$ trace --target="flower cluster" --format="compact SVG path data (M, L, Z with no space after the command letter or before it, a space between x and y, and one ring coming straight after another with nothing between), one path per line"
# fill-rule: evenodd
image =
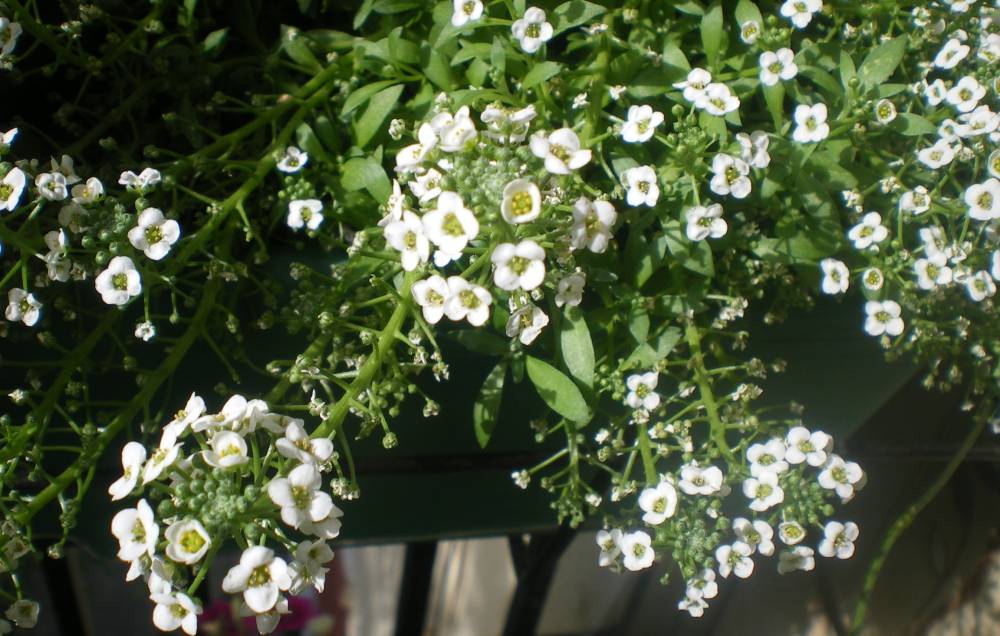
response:
M158 445L150 451L140 442L129 442L122 450L123 475L108 489L113 501L144 492L156 509L144 498L116 514L110 527L120 546L118 557L129 564L126 581L144 577L154 604L153 623L165 632L180 628L187 634L195 635L200 608L192 597L217 550L230 538L245 548L238 564L228 572L221 586L225 592L242 595L243 612L255 616L260 633L270 633L289 606L283 592L297 594L309 586L323 591L326 569L322 566L334 556L326 542L339 536L342 513L323 487L323 474L331 470L336 459L332 442L325 438L310 439L302 420L271 412L265 402L233 395L217 413L208 413L203 399L193 393L185 405L163 428ZM274 540L293 555L291 564L264 545L264 538ZM306 537L299 539L289 538L291 530Z

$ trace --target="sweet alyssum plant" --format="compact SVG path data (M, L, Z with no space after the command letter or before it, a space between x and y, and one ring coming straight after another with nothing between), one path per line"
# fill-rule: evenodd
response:
M57 507L63 536L46 549L58 558L103 454L122 446L122 475L108 490L123 505L110 524L129 573L148 586L155 626L195 634L201 609L195 596L217 552L229 544L242 554L221 585L267 634L288 608L286 595L322 585L343 514L336 503L364 494L348 440L379 431L386 449L396 446L393 423L403 409L420 408L427 418L449 408L423 396L420 381L448 381L449 367L437 339L448 334L490 365L469 424L487 445L505 395L532 386L549 410L531 423L539 441L560 440L552 457L513 473L516 486L548 489L558 518L576 526L590 515L601 521L597 561L615 569L641 570L659 560L687 583L678 608L701 617L725 579L747 578L770 556L781 573L813 569L816 558L850 558L861 531L839 508L865 484L864 472L798 409L758 406L765 379L786 366L743 353L755 325L743 313L757 305L770 323L810 306L817 294L853 294L860 329L878 339L890 356L909 355L927 366L927 387L964 386L975 423L951 471L992 416L997 393L995 294L1000 271L995 220L1000 217L997 8L985 2L898 3L809 1L713 3L464 1L425 3L367 1L351 11L322 2L254 9L234 17L221 3L161 1L108 13L95 5L56 8L9 0L0 5L0 61L12 86L44 86L61 100L49 130L24 106L1 139L0 214L10 407L2 419L3 568L9 575L7 621L30 628L39 610L21 590L16 563L42 547L33 537L38 513ZM193 395L181 369L199 347L214 355L225 374L213 397ZM259 332L281 340L286 353L272 360L250 342ZM259 376L273 388L246 399L245 374ZM859 625L878 564L874 566L856 616ZM274 268L289 252L302 261Z

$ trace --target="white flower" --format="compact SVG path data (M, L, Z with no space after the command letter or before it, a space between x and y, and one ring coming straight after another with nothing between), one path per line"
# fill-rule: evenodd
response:
M525 12L523 17L513 22L511 29L512 35L519 40L519 44L522 50L527 53L535 53L543 43L547 42L552 37L554 30L551 24L546 21L546 12L538 7L530 7Z
M475 139L477 135L474 123L470 115L470 110L468 106L463 106L453 115L447 112L438 113L429 123L438 140L438 147L445 152L457 152L463 150L469 142Z
M935 66L942 69L951 69L967 57L970 51L970 46L963 44L958 38L950 38L936 55L932 63Z
M849 284L849 271L846 265L842 262L836 259L830 258L825 258L820 263L821 268L824 275L821 286L822 292L830 295L844 293L848 290Z
M478 21L481 17L483 13L484 7L481 0L453 0L453 13L451 19L452 26L461 27L470 22Z
M315 230L320 226L324 219L322 212L323 206L322 202L316 199L306 199L304 200L293 200L288 205L288 212L286 220L288 227L294 230L299 230L306 226L309 230Z
M779 537L784 544L789 545L795 545L801 542L805 538L806 533L801 524L795 521L786 521L779 524Z
M625 170L622 174L622 179L627 191L626 200L629 205L635 207L642 205L651 207L656 205L660 192L655 171L651 166L639 166Z
M725 220L721 218L723 211L722 205L716 203L708 206L696 206L689 208L685 211L686 233L688 240L699 241L708 238L720 238L726 234L728 226Z
M630 407L634 409L642 408L648 410L654 410L660 403L660 395L654 391L658 382L658 372L654 371L643 373L630 375L625 382L629 392L626 397L626 404Z
M948 92L946 96L947 101L961 113L967 113L972 111L977 107L978 103L986 94L986 88L981 85L974 77L968 75L961 78Z
M591 160L592 154L589 149L581 149L579 138L574 131L568 128L562 128L552 132L547 136L543 133L537 133L531 136L530 143L530 149L535 156L544 160L544 164L547 171L553 174L565 175L584 166Z
M307 535L312 535L323 539L330 540L335 539L339 534L341 529L342 523L340 519L343 515L343 511L339 509L336 505L332 505L331 513L324 519L318 522L313 522L307 519L302 524L300 530Z
M715 552L715 557L718 563L719 574L724 578L728 578L731 573L740 578L747 578L752 574L754 567L754 561L750 558L751 550L750 546L743 542L738 541L731 545L724 545L717 548Z
M267 491L271 501L281 508L281 517L284 523L298 529L304 521L319 522L328 517L334 506L330 495L320 490L321 482L320 472L312 464L301 464L292 470L286 478L275 478L268 484Z
M925 79L922 85L923 89L923 93L928 105L935 106L939 104L945 99L947 91L947 87L941 79L937 79L928 84Z
M249 461L247 443L238 432L224 430L216 432L209 442L209 449L202 452L202 456L207 464L216 468L225 469L245 464Z
M33 326L39 320L42 305L33 295L20 288L15 287L8 290L8 305L5 312L5 316L8 320L13 322L20 321L26 326Z
M645 532L640 530L623 535L619 542L619 547L623 556L623 563L626 568L631 571L636 571L651 567L655 555L651 545L651 537Z
M736 139L741 148L741 159L747 163L750 167L761 169L766 168L770 163L770 157L768 152L769 142L769 138L767 133L763 131L755 131L749 135L745 133L737 133Z
M714 465L703 468L692 462L681 467L681 478L678 484L682 492L689 495L711 495L721 490L723 483L723 475L720 469Z
M915 216L921 214L930 208L931 198L927 189L923 186L918 186L912 190L907 191L902 194L899 201L899 208L900 212L909 212Z
M145 209L139 214L136 226L129 230L128 238L133 247L142 251L149 258L153 260L160 260L169 253L173 244L179 239L180 229L178 223L171 219L165 219L160 209L150 207Z
M767 522L759 519L751 521L745 518L739 517L733 520L733 530L737 537L738 541L748 545L751 549L751 555L755 550L764 556L770 556L774 553L773 530Z
M149 598L156 604L153 614L153 624L162 631L173 631L177 629L181 629L190 636L194 636L197 632L197 615L201 613L201 609L195 605L191 598L180 592L174 593L154 593Z
M642 518L644 522L650 525L659 525L675 514L678 498L676 490L670 482L663 480L654 488L647 488L643 490L638 499L639 506L645 513Z
M485 108L480 117L487 126L485 133L490 138L503 143L522 143L527 136L530 124L537 114L533 104L516 111L495 105L490 105Z
M63 154L59 162L54 158L50 159L51 168L53 173L61 174L64 178L67 185L72 185L78 183L80 179L75 172L73 159L69 155Z
M272 633L277 627L280 621L282 616L291 613L287 598L279 596L271 610L264 612L256 612L249 607L245 602L240 602L236 610L236 615L243 618L253 617L255 620L255 626L259 634L264 635Z
M298 544L294 553L295 558L290 567L292 583L290 591L293 595L301 594L310 584L318 594L322 594L325 587L325 579L328 569L322 566L334 558L334 552L324 540L320 539L313 541L303 541Z
M482 326L489 317L489 307L492 302L492 297L488 291L480 286L472 284L457 276L452 276L447 279L448 289L447 300L445 301L444 312L449 319L455 321L467 320L472 326Z
M505 332L508 337L519 337L520 342L524 345L530 345L537 337L549 322L548 316L536 306L529 303L511 314L506 325Z
M142 321L144 322L137 323L134 331L134 335L136 338L146 342L150 341L156 334L156 329L154 323L147 321Z
M797 570L812 571L815 566L814 549L804 546L798 546L788 550L783 550L779 555L778 570L779 574L785 574Z
M970 218L981 221L992 220L1000 218L1000 178L991 178L983 183L970 185L966 190L964 196L965 203L969 206L967 213Z
M600 200L594 201L582 196L575 202L573 212L573 224L570 232L571 244L574 249L586 248L595 253L602 253L606 250L612 235L611 230L617 219L617 213L614 207L610 202Z
M158 170L151 168L145 168L137 175L131 171L125 171L120 175L118 183L126 187L131 190L136 190L144 192L161 182L162 176Z
M142 289L140 276L133 262L129 257L121 256L113 257L107 267L95 278L95 286L105 303L120 306L128 303L131 298L140 294Z
M729 154L719 153L713 158L712 167L713 176L709 185L712 192L721 196L730 195L738 199L742 199L748 196L753 188L749 176L749 167L746 162Z
M302 151L296 147L292 146L286 148L285 153L277 163L277 169L282 172L287 173L295 173L301 170L308 163L308 153Z
M530 240L524 240L515 245L511 243L501 243L494 250L491 256L491 260L494 266L494 282L501 289L511 291L518 289L530 291L540 286L544 280L545 272L545 252L538 244Z
M824 528L824 537L817 550L823 556L828 558L835 556L839 559L847 559L853 556L855 550L854 541L859 537L859 528L854 522L843 523L835 521L829 521Z
M948 141L944 139L939 139L933 146L918 151L917 156L919 161L931 169L936 169L949 164L954 159L955 155L954 149Z
M947 261L942 253L931 254L929 258L917 259L914 263L914 270L918 277L917 284L922 289L929 290L941 285L946 285L952 282L953 278L953 273L950 267L946 266Z
M864 305L867 316L864 327L868 335L879 336L884 333L893 336L899 336L904 330L904 320L900 317L901 311L899 304L891 300L885 301L869 301Z
M888 229L881 224L882 219L880 214L876 212L869 212L862 218L861 222L851 228L848 233L848 238L853 242L856 249L861 250L867 249L874 244L880 243L888 237Z
M26 629L30 629L36 627L40 607L37 602L26 599L21 599L16 601L6 610L5 615L9 620L13 621L16 626Z
M796 426L789 430L785 438L786 450L783 458L790 464L800 464L805 462L814 467L822 466L827 461L827 451L832 444L831 436L821 431L810 432L806 427Z
M888 99L881 99L874 105L874 112L876 120L879 124L886 125L896 119L897 115L896 107L892 101Z
M945 260L950 259L953 254L952 248L948 246L946 238L942 230L936 226L921 228L918 233L921 240L924 244L925 250L928 258L933 258L938 255Z
M143 467L142 480L142 484L145 485L157 479L164 471L175 463L178 459L181 446L180 444L172 444L168 446L161 446L155 450Z
M856 487L862 480L864 475L859 465L853 462L846 462L840 457L836 455L831 455L818 476L818 482L824 489L834 490L841 499L846 501L853 497Z
M761 24L755 20L747 20L740 25L740 39L746 44L752 44L757 41L762 31Z
M167 557L176 562L190 565L198 562L207 552L212 542L207 532L201 523L196 519L186 519L173 522L166 530L164 535L168 543L166 550Z
M417 175L414 180L410 181L408 185L414 196L416 196L421 203L427 203L435 199L442 192L441 183L443 176L439 171L434 168L430 168L422 174Z
M692 597L686 594L684 598L678 602L678 610L687 611L691 617L698 618L702 617L704 615L704 611L708 608L708 604L702 597Z
M627 112L627 120L623 126L621 132L622 140L628 143L644 143L653 137L655 130L664 120L663 113L654 110L650 105L632 105Z
M40 173L35 180L35 184L40 196L46 200L55 201L60 201L66 199L69 195L66 178L62 173L56 172L51 173Z
M566 276L559 280L555 301L557 307L567 306L572 307L578 306L582 301L582 296L586 281L585 276L582 272L578 272ZM1000 268L996 271L1000 272Z
M620 547L620 542L623 535L620 529L612 529L611 531L601 530L597 532L596 541L601 550L598 561L600 567L605 567L613 563L621 553Z
M450 293L447 282L440 276L435 274L428 278L414 283L411 288L411 293L417 304L421 306L424 319L430 324L436 324L444 314L444 308Z
M275 443L278 452L285 457L296 460L305 464L311 464L321 466L330 459L334 451L332 440L325 438L311 438L304 429L302 420L291 418L286 425L283 437L279 438Z
M437 198L437 208L425 214L422 219L424 235L446 256L442 259L448 262L459 258L469 241L475 238L479 231L479 224L473 212L466 207L461 197L453 192L442 192ZM439 260L435 254L435 263Z
M503 189L501 207L501 214L504 220L511 224L522 224L535 220L541 214L541 194L537 185L527 179L516 179L509 182Z
M877 291L882 288L884 281L884 274L877 268L872 267L865 270L862 275L862 283L867 290L873 291Z
M809 143L822 141L828 137L830 130L827 120L828 113L826 105L822 103L811 105L797 105L794 114L794 120L796 124L796 128L793 133L793 140L799 143Z
M173 446L178 438L186 431L188 427L201 418L206 411L206 407L203 399L196 394L192 393L186 403L185 407L177 412L169 423L165 425L162 434L160 448L167 448Z
M424 232L424 226L419 216L405 209L400 220L394 221L385 226L384 231L385 239L390 246L401 253L401 263L404 271L412 271L421 263L427 262L430 255L430 244Z
M112 533L119 542L120 548L117 554L118 558L127 562L135 561L144 555L152 557L155 553L156 543L159 536L159 526L156 524L152 510L145 499L141 499L138 503L136 508L128 508L120 511L112 518L111 529Z
M418 143L405 147L398 152L396 158L396 171L400 173L411 173L423 171L420 165L426 155L438 142L437 134L430 123L425 122L418 129L417 135Z
M965 283L968 294L973 301L979 302L988 297L994 296L996 292L996 286L988 271L982 270L966 278Z
M779 9L781 15L789 19L797 29L801 29L806 27L811 21L814 14L819 12L823 9L823 4L822 0L786 0Z
M733 94L727 85L720 83L710 83L705 90L694 103L695 107L703 110L711 115L722 116L730 112L736 111L740 105L740 101L738 97Z
M242 553L239 563L228 571L221 586L225 592L233 594L239 592L243 592L243 598L249 608L258 613L263 613L272 609L278 601L279 592L290 589L291 583L286 562L282 559L275 556L272 550L263 546L251 546Z
M777 51L764 51L759 57L760 74L759 75L761 83L767 86L775 85L780 81L793 79L797 74L798 68L794 61L794 52L788 48L782 48Z
M17 205L26 184L26 174L19 168L13 167L0 181L0 211L13 211Z
M102 183L97 177L91 177L85 183L75 185L71 190L72 200L79 205L86 205L98 201L103 195L105 191Z
M3 133L0 133L0 152L4 151L10 148L19 131L17 127L10 129ZM0 21L4 20L6 18L0 18Z
M764 471L759 473L759 477L751 477L743 482L743 494L752 500L747 506L752 510L758 512L764 511L784 501L784 490L778 485L778 473Z
M142 468L147 456L146 448L140 443L133 441L128 443L123 447L121 461L123 468L123 475L110 486L108 491L113 502L119 500L130 494L137 484Z
M693 68L687 75L685 81L679 82L673 84L674 88L682 89L684 99L693 104L698 103L704 94L707 86L711 83L712 77L709 71L701 68Z
M690 599L711 599L716 597L718 593L718 587L714 570L706 568L700 572L687 582L686 591L686 596Z
M786 448L782 440L774 438L762 444L757 443L750 446L746 452L747 459L750 463L750 471L752 476L757 477L766 472L778 474L788 471L789 465L785 460Z

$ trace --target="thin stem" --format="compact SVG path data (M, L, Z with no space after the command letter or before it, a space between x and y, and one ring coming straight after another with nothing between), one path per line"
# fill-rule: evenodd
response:
M704 361L704 357L701 346L701 336L699 328L691 321L685 328L685 336L691 352L690 360L695 376L700 395L701 401L704 405L710 426L710 436L718 449L731 464L735 460L725 437L726 429L718 413L718 409Z

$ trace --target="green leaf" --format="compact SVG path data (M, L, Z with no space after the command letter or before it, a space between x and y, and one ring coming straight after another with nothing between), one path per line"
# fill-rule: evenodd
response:
M845 90L846 91L850 91L849 82L856 77L857 73L855 64L849 52L845 50L840 51L839 67L841 83Z
M521 88L528 89L553 77L562 71L562 65L555 62L546 61L535 64L525 76Z
M201 47L201 51L206 54L213 54L223 47L228 36L229 28L225 28L214 31L208 34L203 41Z
M676 327L669 327L648 343L644 342L637 347L626 362L625 366L636 366L646 368L651 367L661 360L667 357L682 337L680 329Z
M417 0L376 0L372 8L377 13L386 15L400 13L420 7L423 3Z
M313 127L317 136L325 148L331 152L336 152L340 147L340 137L337 129L334 125L330 118L325 115L320 115L315 118Z
M679 46L673 42L667 41L664 45L662 53L662 64L685 73L691 69L690 64L686 56Z
M449 334L452 338L458 342L465 348L472 352L490 356L505 356L510 350L509 342L487 331L480 329L464 329Z
M385 120L395 107L403 91L403 86L399 84L384 89L375 94L371 99L365 111L355 124L355 130L356 142L359 147L364 147L377 133L381 131Z
M889 126L907 136L915 136L929 134L936 134L937 128L932 122L921 116L911 113L899 113L897 117Z
M493 369L486 378L473 405L473 421L475 436L481 448L486 447L496 426L501 405L503 390L507 369L507 361L502 359Z
M436 50L428 47L425 54L424 73L431 82L440 89L450 91L453 87L453 83L451 69L445 57Z
M692 241L688 239L679 221L672 220L663 224L667 250L686 268L694 272L710 277L714 276L714 265L712 253L707 239L700 241Z
M584 424L590 421L592 414L580 390L569 377L548 363L529 355L526 359L526 371L537 392L550 408L560 415L571 421Z
M721 3L715 2L704 15L701 20L700 27L701 41L710 65L714 65L720 51L722 45L723 35L723 15Z
M885 82L890 78L903 59L907 46L907 36L902 35L882 43L868 54L858 70L858 77L861 84L865 89L869 89Z
M593 388L595 363L595 355L591 335L583 314L578 308L568 308L564 315L560 335L560 348L563 360L571 376L589 388Z
M756 4L748 0L739 0L734 11L737 23L741 26L745 23L751 21L756 22L762 30L764 26L764 22L760 11Z
M588 22L601 15L605 12L606 8L585 0L571 0L556 7L548 16L548 21L553 25L553 37L569 29Z
M776 131L781 131L784 123L784 106L783 106L785 90L782 83L779 82L771 86L762 86L764 96L767 108L773 120Z
M362 26L372 11L374 3L374 0L364 0L355 17L353 23L353 27L356 31Z
M298 147L310 154L310 158L322 163L326 164L330 163L330 159L309 123L302 123L296 130L296 139Z
M354 191L365 189L379 202L383 202L387 200L391 192L391 184L388 177L379 162L370 157L359 157L348 160L343 167L341 177L341 184L347 191Z
M395 80L384 80L371 83L357 89L347 97L341 110L341 116L345 117L364 104L375 94L387 87L395 84Z
M296 63L308 69L315 71L321 69L322 65L309 48L307 44L307 38L302 37L298 29L285 25L281 25L281 35L282 47L286 54Z

